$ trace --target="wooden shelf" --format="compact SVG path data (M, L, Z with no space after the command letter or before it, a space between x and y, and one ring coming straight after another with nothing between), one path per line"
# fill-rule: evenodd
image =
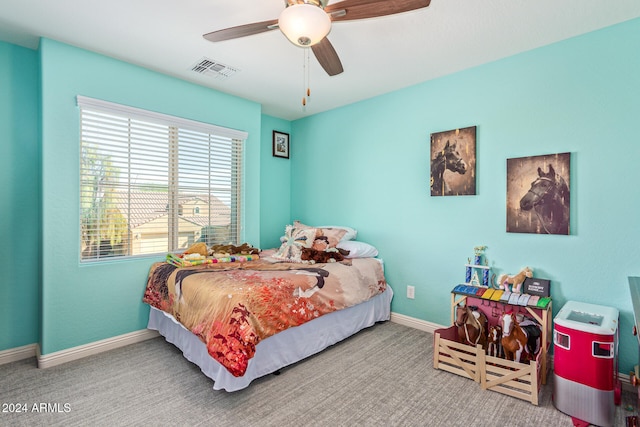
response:
M552 314L552 301L544 308L516 305L498 301L484 300L481 298L452 292L451 301L451 324L454 324L455 320L456 307L459 303L469 299L473 301L468 305L478 306L479 309L495 306L499 306L503 307L502 312L509 311L503 308L508 307L519 310L523 309L541 325L541 350L542 356L541 360L542 366L542 384L546 384L547 374L548 350L552 337L552 322L550 317ZM491 322L492 317L492 313L485 313L491 325L496 324Z
M495 391L528 401L535 405L538 405L538 395L541 385L546 384L549 367L548 362L548 352L550 348L552 336L552 301L544 308L515 305L504 302L489 300L474 296L452 292L451 297L451 324L454 325L456 306L462 302L466 304L476 306L487 315L490 325L495 325L498 315L507 311L520 311L536 320L541 326L541 348L536 358L528 363L518 363L486 355L484 349L479 345L475 347L458 343L456 339L457 330L455 326L445 329L436 330L434 334L434 368L443 370L469 378L481 384L482 389Z

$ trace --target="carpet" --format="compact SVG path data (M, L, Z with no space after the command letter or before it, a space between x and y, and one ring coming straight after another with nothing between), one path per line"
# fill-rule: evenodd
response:
M202 374L197 367L183 358L180 351L160 337L47 369L37 369L35 357L0 366L0 402L6 412L0 413L0 424L15 426L133 426L137 425L216 426L533 426L573 426L571 418L555 409L551 401L553 374L541 391L539 406L491 391L484 391L473 381L433 368L433 334L394 323L378 324L303 361L283 369L279 375L269 375L255 381L246 389L232 393L211 390L213 382ZM627 391L623 393L623 404L616 408L616 425L624 426L626 417L638 412L625 410L625 405L636 405L634 393ZM26 412L14 412L19 405Z

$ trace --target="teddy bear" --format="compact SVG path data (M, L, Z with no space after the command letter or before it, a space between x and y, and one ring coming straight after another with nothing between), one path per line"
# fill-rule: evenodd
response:
M244 243L238 246L231 244L226 245L220 244L214 245L211 247L210 254L216 257L223 257L227 256L240 254L241 255L258 254L260 250L251 246L249 243Z
M330 248L326 250L319 250L312 248L302 248L301 253L301 260L306 261L310 263L318 263L339 262L344 260L345 254L341 253L342 252L335 248ZM347 256L350 251L345 251Z
M259 254L260 250L260 249L254 247L248 243L245 242L239 246L234 247L236 255L238 253L243 255L254 254Z

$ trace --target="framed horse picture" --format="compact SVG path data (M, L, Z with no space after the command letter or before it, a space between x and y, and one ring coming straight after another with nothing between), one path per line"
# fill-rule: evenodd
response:
M570 235L570 153L554 154L511 159L507 159L507 232L524 233Z
M431 196L476 195L476 175L475 171L476 161L476 126L463 128L431 134L430 161L430 188Z

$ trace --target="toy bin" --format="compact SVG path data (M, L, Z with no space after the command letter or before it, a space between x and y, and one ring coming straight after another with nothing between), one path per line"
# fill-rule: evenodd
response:
M556 408L578 420L605 427L614 426L615 404L620 404L620 382L618 378L618 325L619 313L617 309L598 305L569 301L563 307L554 319L554 375L553 400Z

